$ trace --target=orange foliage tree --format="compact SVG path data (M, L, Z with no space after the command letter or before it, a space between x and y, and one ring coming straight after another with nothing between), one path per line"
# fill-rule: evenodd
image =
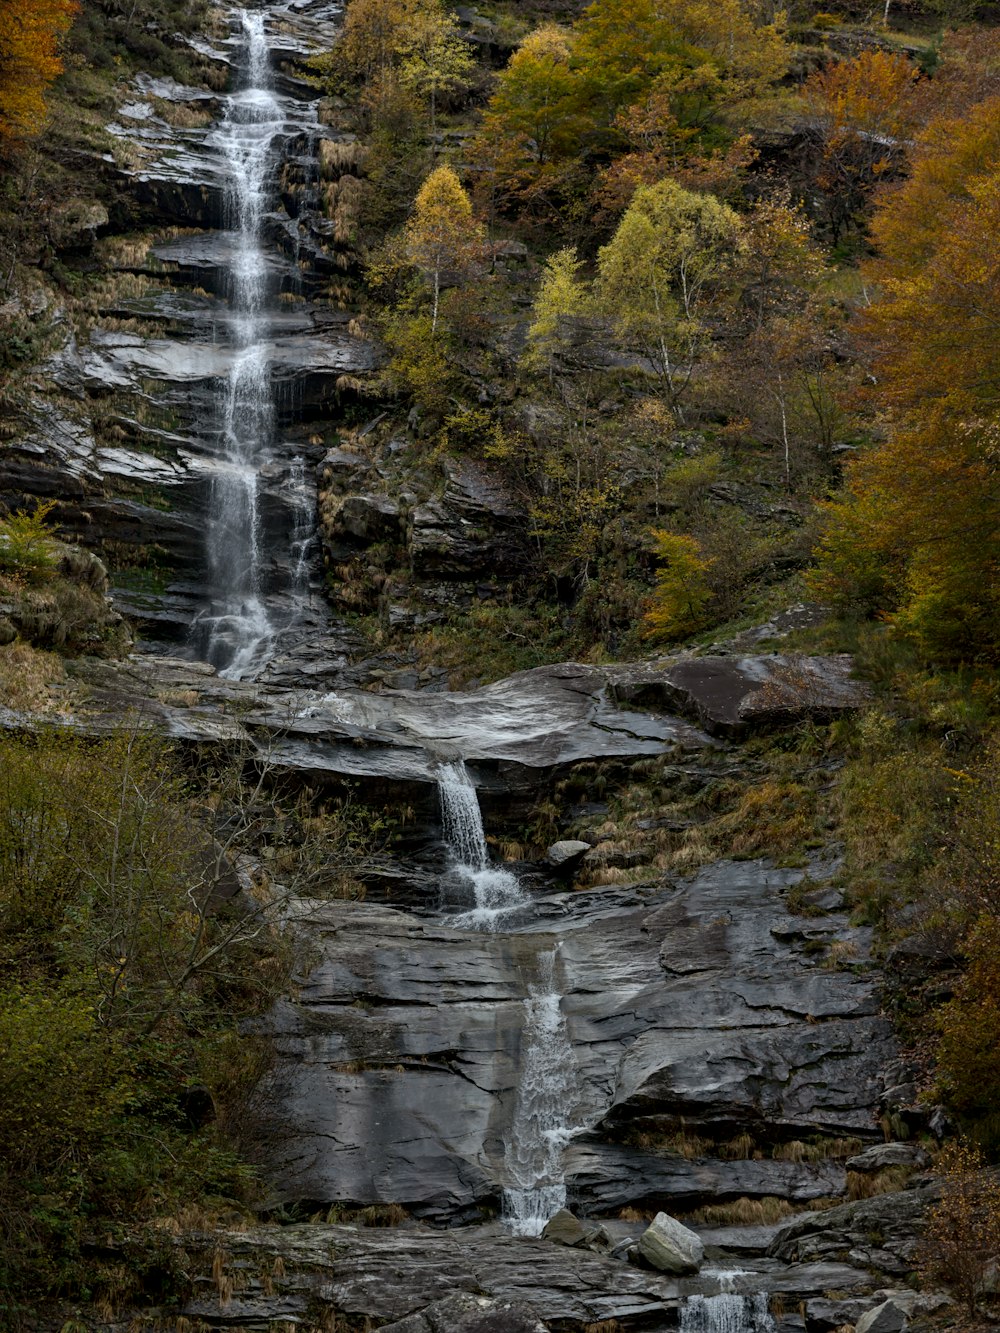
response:
M45 93L52 81L63 70L58 51L61 39L68 29L78 8L77 0L0 0L0 146L34 135L41 129L45 116Z
M1000 258L995 239L1000 229L1000 98L990 98L961 118L932 121L917 139L910 180L885 199L874 220L871 234L883 257L869 265L868 277L880 295L862 320L862 333L874 357L874 394L883 414L885 442L860 456L849 469L845 498L830 506L817 583L824 596L886 614L936 659L1000 660L1000 314Z
M804 97L823 139L817 182L826 195L829 218L835 237L863 214L878 183L898 164L915 124L917 111L916 84L918 70L906 56L875 50L832 65L814 74L804 86Z

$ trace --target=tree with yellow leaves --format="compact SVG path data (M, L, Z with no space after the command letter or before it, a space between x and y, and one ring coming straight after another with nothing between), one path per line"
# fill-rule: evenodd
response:
M567 321L583 314L588 304L588 294L579 274L583 263L578 259L575 247L567 247L557 252L548 259L532 309L532 318L527 331L527 347L521 362L529 370L548 370L551 377L556 356L565 345L565 330Z
M599 251L596 296L620 341L638 347L664 384L671 409L680 414L679 402L688 385L705 334L704 310L733 266L741 239L741 223L734 211L710 195L696 194L668 179L638 188L611 241Z
M417 194L413 214L405 230L404 242L407 259L426 275L432 286L432 306L431 335L436 334L442 281L445 274L460 279L467 277L484 254L484 240L481 226L473 216L471 203L454 170L448 166L440 166L429 174Z
M759 24L740 0L595 0L570 29L547 24L528 36L499 77L474 148L479 162L489 163L500 197L525 205L542 197L556 210L588 186L590 174L583 165L587 154L613 158L645 138L657 146L655 168L669 155L673 164L698 147L699 139L718 126L720 110L763 94L787 69L788 52L779 23ZM647 160L635 164L641 179L650 180Z
M714 595L707 577L714 560L703 552L700 542L692 535L657 529L651 533L655 553L660 563L655 590L645 615L645 638L676 641L702 628L706 620L706 610Z
M37 134L42 127L46 115L45 92L62 69L59 48L61 39L68 30L78 7L76 0L0 0L0 147Z

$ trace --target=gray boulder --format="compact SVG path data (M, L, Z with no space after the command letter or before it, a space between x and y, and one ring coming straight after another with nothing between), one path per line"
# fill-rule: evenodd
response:
M929 1165L930 1159L927 1153L917 1144L897 1142L874 1145L846 1161L846 1169L860 1173L874 1173L890 1167L905 1166L922 1169Z
M547 1333L547 1327L528 1306L465 1292L457 1292L411 1315L383 1327L383 1333Z
M662 1271L678 1275L697 1272L704 1258L704 1248L699 1237L668 1214L662 1212L657 1214L653 1221L639 1239L639 1252L652 1266Z
M866 1313L857 1321L855 1333L900 1333L907 1327L907 1319L905 1313L893 1300L889 1299Z
M757 656L701 656L661 662L642 669L632 664L609 670L609 680L617 700L647 705L655 703L693 715L711 734L738 737L751 731L790 725L805 719L827 720L862 706L871 695L864 684L851 678L852 660L848 655L814 656L769 654Z
M364 544L369 544L383 538L398 535L400 531L400 514L398 505L391 497L375 494L352 494L344 499L332 525L336 535L344 535Z
M562 1208L548 1222L542 1232L542 1238L551 1242L577 1248L584 1248L599 1252L611 1252L615 1242L604 1226L599 1223L587 1222L576 1217L570 1210Z
M549 847L546 857L547 863L554 868L569 869L590 851L590 844L579 840L570 839L558 841Z

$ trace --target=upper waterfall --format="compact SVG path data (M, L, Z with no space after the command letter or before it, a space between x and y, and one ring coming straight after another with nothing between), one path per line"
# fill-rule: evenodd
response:
M276 417L270 362L271 321L268 306L268 259L263 242L263 223L269 204L275 143L285 128L284 109L271 87L270 56L263 13L240 10L237 18L243 37L242 86L231 93L214 141L226 164L226 209L234 237L228 275L230 313L227 328L232 354L216 392L219 447L211 489L206 537L208 585L204 605L191 634L197 652L218 667L223 675L239 678L251 673L268 655L280 628L265 599L264 574L268 554L262 549L259 474L274 446ZM302 533L292 534L299 549L293 575L299 582L307 581Z
M235 350L219 394L221 450L213 485L207 536L210 605L193 627L202 655L230 676L241 677L273 638L273 629L262 599L260 583L260 524L257 469L259 456L274 434L274 409L264 335L265 258L261 243L261 224L267 200L267 181L273 140L282 123L281 108L269 88L269 58L263 15L242 10L238 16L246 38L246 87L230 95L218 143L228 163L227 204L237 238L230 269L231 335Z

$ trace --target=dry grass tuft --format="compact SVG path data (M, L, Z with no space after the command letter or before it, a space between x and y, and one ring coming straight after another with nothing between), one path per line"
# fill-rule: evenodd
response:
M320 141L318 156L321 174L324 179L333 179L346 173L362 170L368 154L367 148L358 141L325 140Z
M687 1221L710 1226L746 1225L771 1225L793 1214L796 1210L787 1200L772 1196L754 1199L745 1196L728 1203L704 1207L689 1215Z
M65 681L64 665L57 654L37 649L26 643L16 641L11 645L0 648L0 705L17 711L44 712L55 711L57 701L52 687Z
M347 175L326 183L322 192L325 210L333 225L332 238L337 246L347 246L355 235L364 196L368 188L367 183L354 176Z
M863 1149L864 1145L862 1140L855 1138L842 1138L824 1139L820 1138L810 1141L793 1140L786 1143L775 1145L772 1151L772 1159L799 1163L827 1160L842 1160L855 1155Z
M880 1171L871 1173L847 1171L847 1186L848 1198L853 1201L871 1198L884 1194L897 1192L905 1187L907 1181L913 1173L913 1168L908 1166L890 1166Z

